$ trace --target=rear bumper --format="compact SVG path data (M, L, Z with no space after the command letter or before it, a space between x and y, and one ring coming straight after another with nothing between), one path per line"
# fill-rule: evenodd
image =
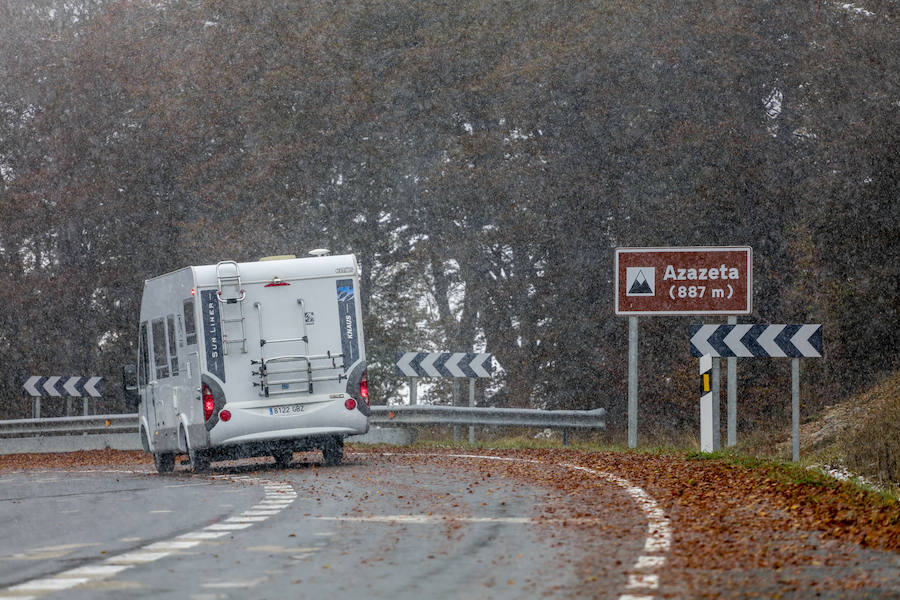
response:
M210 448L235 445L294 440L305 438L323 438L337 436L344 437L368 432L368 417L358 409L348 410L344 405L344 399L323 402L304 404L302 413L287 416L268 414L268 409L258 407L246 408L237 404L225 405L232 415L229 421L219 421L209 432Z

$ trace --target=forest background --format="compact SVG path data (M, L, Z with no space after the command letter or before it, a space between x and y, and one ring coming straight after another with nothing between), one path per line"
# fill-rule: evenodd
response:
M788 3L751 0L744 2L367 1L209 0L2 0L0 18L0 419L31 415L21 387L28 375L103 375L107 392L96 411L125 411L118 385L119 365L135 361L137 316L143 279L185 266L327 248L359 258L373 402L398 402L405 381L394 374L395 353L404 350L489 351L502 367L492 381L479 382L479 405L608 410L613 430L625 423L627 320L613 314L613 249L622 246L750 245L754 252L754 313L738 322L823 323L826 356L802 363L803 414L810 415L898 370L900 39L895 1ZM640 320L642 431L676 431L697 428L697 365L689 355L688 324L724 319L659 317ZM790 422L789 360L739 360L739 429ZM430 390L427 401L448 402L446 380ZM61 404L47 401L44 416L61 414Z

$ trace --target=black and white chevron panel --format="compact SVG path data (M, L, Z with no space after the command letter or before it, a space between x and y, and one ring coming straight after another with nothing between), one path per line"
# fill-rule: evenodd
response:
M70 377L58 376L30 376L23 386L27 395L34 397L101 397L103 378L95 376L89 377L74 376Z
M468 378L491 377L493 358L490 353L462 353L440 352L436 353L420 352L402 352L397 354L397 374L402 376L417 377L449 377Z
M822 330L822 324L753 324L719 325L694 324L690 326L690 344L691 356L698 357L708 354L714 357L769 357L814 358L822 357L824 350Z

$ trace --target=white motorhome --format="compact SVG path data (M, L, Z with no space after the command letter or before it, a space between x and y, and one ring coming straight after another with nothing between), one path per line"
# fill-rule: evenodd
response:
M145 281L140 313L138 364L123 368L127 400L138 407L142 448L153 454L158 472L173 471L176 454L187 454L193 471L205 470L213 460L272 455L279 466L289 465L295 451L321 449L326 464L338 464L343 458L343 438L368 431L368 386L359 289L359 268L354 255L327 256L327 251L313 251L311 258L273 257L254 262L223 261L213 265L192 266Z

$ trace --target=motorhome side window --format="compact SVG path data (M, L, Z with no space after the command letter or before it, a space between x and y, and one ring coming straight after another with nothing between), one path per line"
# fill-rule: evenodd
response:
M186 343L188 345L192 345L197 343L197 337L195 325L194 300L192 299L188 299L183 301L184 320Z
M146 386L148 381L149 365L149 350L148 341L147 322L142 322L140 325L140 346L139 351L140 355L139 368L139 386Z
M156 368L156 379L161 379L169 377L169 370L167 362L167 356L165 330L165 324L164 319L160 318L152 321L151 329L155 368Z
M168 345L169 355L169 359L171 367L171 375L174 376L179 373L178 365L177 346L175 324L175 315L168 315L167 320Z

